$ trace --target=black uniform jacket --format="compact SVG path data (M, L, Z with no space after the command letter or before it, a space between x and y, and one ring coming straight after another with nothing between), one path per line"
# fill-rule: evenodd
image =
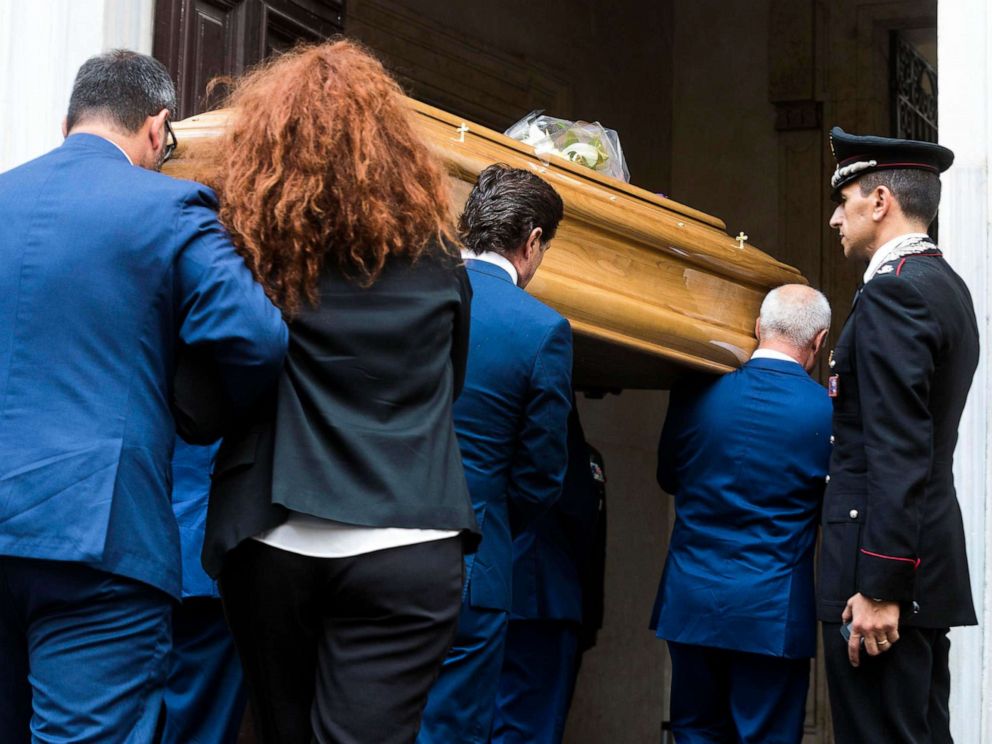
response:
M952 465L960 418L978 361L979 345L975 314L968 289L935 247L885 263L859 294L832 355L830 374L836 383L833 422L833 449L823 509L818 608L820 620L839 623L846 601L857 592L868 597L903 602L902 624L931 628L975 624L961 514L952 478Z
M471 287L459 258L446 256L433 247L412 265L404 259L390 259L374 284L367 288L327 269L319 282L319 306L305 309L290 322L290 350L276 389L232 428L228 416L210 404L218 399L206 383L210 376L181 363L176 382L177 423L184 438L205 441L217 434L203 429L224 423L224 440L216 461L208 510L202 562L208 574L218 576L226 553L243 540L285 522L290 510L354 525L463 531L468 549L476 547L478 531L467 488L452 418L452 405L463 385L467 360Z

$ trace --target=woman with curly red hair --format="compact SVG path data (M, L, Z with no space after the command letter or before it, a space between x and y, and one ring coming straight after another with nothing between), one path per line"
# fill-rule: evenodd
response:
M413 742L427 696L455 630L461 593L463 548L477 533L452 422L451 407L465 377L470 287L453 242L446 174L412 127L412 114L399 87L372 55L351 41L338 41L292 51L242 79L232 91L230 126L214 153L222 219L249 266L290 320L290 351L272 403L226 436L216 464L203 555L205 568L219 579L225 609L245 670L256 730L262 742Z

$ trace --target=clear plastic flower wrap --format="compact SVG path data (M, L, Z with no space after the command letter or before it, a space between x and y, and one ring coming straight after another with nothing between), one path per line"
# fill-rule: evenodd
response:
M543 110L535 110L506 130L505 134L514 139L535 147L535 152L538 156L555 155L625 181L629 183L629 172L624 158L617 131L603 127L599 122L570 121L543 115Z

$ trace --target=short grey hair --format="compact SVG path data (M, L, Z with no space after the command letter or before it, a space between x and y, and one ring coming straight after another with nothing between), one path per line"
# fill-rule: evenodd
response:
M762 338L774 337L783 340L800 349L808 347L819 332L830 327L831 319L831 309L825 296L820 292L804 285L788 284L774 289L767 294L762 303L760 311L760 324Z
M175 88L167 70L162 63L152 57L125 49L116 49L87 59L80 68L75 79L66 118L67 130L71 131L81 120L93 117L102 119L127 133L133 133L139 130L148 116L155 116L165 107L173 119L176 112L176 97Z

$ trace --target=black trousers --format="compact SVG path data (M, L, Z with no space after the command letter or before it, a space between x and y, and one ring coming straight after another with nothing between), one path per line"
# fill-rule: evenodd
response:
M934 629L903 627L899 629L900 639L890 650L873 658L862 648L860 667L851 667L847 654L847 643L840 634L840 623L822 623L826 671L836 744L864 744L877 742L887 744L951 744L948 706L950 686L948 629Z
M344 558L327 559L302 556L248 539L228 554L220 579L224 608L243 664L257 736L262 744L407 744L414 741L428 694L454 637L460 604L463 572L462 541L456 537Z

